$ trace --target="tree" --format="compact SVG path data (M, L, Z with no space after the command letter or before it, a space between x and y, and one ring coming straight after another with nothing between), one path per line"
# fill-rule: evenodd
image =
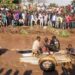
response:
M15 8L16 4L12 3L13 0L0 0L0 5L1 7L5 7L6 9L6 7L11 9L12 7L12 9Z
M20 0L13 0L12 2L16 4L19 4Z
M7 4L8 4L12 1L10 0L5 0L4 2Z
M2 3L2 0L0 0L0 3Z
M48 6L52 7L56 7L58 6L54 3L50 3L50 5Z

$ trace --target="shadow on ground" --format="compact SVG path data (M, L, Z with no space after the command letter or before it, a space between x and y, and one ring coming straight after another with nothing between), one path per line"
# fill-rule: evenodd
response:
M32 53L32 50L24 50L26 51L19 50L21 51L16 51L21 54L28 53Z
M63 71L61 75L75 75L75 65L73 63L72 68L66 69L67 68L62 68L62 72Z
M19 75L19 71L17 69L14 73L14 75Z
M75 75L75 64L73 64L72 67L72 69L69 69L69 71L70 75Z
M2 55L8 51L8 49L2 48L0 50L0 55Z
M1 68L0 71L0 75L4 70L4 68Z
M10 75L12 73L12 69L10 69L3 75Z
M68 69L64 68L62 70L63 72L59 75L75 75L75 65L72 65L72 69ZM18 70L17 69L13 74L13 71L12 69L8 69L8 71L7 69L4 75L11 75L11 74L15 75L19 75L20 74L18 73L22 71ZM52 71L54 72L43 72L43 74L41 75L58 75L60 74L56 71ZM25 75L32 75L32 70L27 70L22 74ZM5 69L4 68L0 68L0 75L2 75L2 73L3 73Z
M24 75L32 75L32 70L28 70L26 71L25 71Z
M56 71L52 71L54 72L43 72L43 75L58 75L58 72Z

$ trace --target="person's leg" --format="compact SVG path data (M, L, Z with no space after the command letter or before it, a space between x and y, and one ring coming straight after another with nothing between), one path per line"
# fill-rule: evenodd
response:
M61 28L61 25L59 20L59 28Z
M7 27L7 20L6 18L5 24Z
M54 27L55 29L56 24L55 20L54 23Z
M40 28L42 25L42 23L40 19Z
M56 26L54 27L58 28L58 21L56 21Z
M45 27L47 24L46 19L45 21Z
M52 27L54 27L54 22L52 20Z
M44 24L42 19L42 26L43 28L43 24Z
M62 30L63 26L62 25L64 24L60 23L60 27Z
M12 26L16 25L15 24L15 20L12 20Z
M71 30L72 26L71 24L72 24L70 21L69 27Z
M32 28L33 25L33 21L31 19L31 23L30 24Z
M68 29L68 23L66 23L66 29Z
M34 57L35 55L37 57L39 54L39 52L35 50L32 51Z
M64 22L64 29L66 29L66 22Z
M50 19L49 23L50 21L50 25L52 28L52 21Z
M50 25L50 21L48 21L47 25L48 23L48 27Z

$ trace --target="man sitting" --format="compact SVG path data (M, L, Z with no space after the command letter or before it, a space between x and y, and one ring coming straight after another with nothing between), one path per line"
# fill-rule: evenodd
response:
M54 52L58 52L60 49L60 44L59 40L55 37L57 36L52 36L52 40L50 42L49 50Z
M40 46L40 40L41 40L40 36L37 36L35 41L33 42L32 49L33 55L36 56L40 53L41 53L41 46L40 48L41 44Z

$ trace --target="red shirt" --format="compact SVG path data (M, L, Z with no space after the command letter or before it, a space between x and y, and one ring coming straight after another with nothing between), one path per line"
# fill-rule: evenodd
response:
M68 15L67 17L66 15L66 22L69 23L72 21L72 17Z

